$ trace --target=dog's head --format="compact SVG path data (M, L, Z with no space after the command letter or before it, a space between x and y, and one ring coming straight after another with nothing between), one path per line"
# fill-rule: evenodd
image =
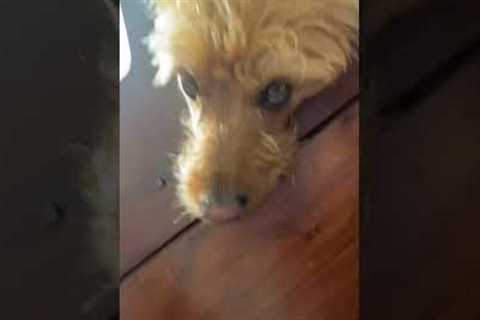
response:
M268 0L155 0L153 6L155 27L148 39L149 48L153 55L153 63L158 69L155 82L164 85L173 75L177 75L179 84L187 102L189 112L184 121L188 135L176 162L176 176L178 180L178 196L187 213L199 217L208 217L214 220L224 220L236 217L258 206L269 192L275 187L280 177L289 175L296 147L293 114L302 100L318 92L337 78L347 67L356 48L358 24L358 0L302 0L290 1Z

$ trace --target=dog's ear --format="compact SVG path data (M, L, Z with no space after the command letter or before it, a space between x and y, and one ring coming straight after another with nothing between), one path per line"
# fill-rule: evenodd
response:
M330 7L323 10L316 10L317 14L302 20L297 31L300 50L305 61L304 80L320 82L327 84L332 82L341 74L356 60L358 60L358 32L359 28L358 11L358 0L345 0L347 1L332 2Z

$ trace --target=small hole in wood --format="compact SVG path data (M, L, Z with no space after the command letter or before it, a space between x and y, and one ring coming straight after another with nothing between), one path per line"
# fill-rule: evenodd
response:
M156 186L160 189L164 188L165 186L166 188L167 183L166 179L161 177L158 177L156 180Z
M66 211L66 207L55 202L54 201L51 205L52 209L52 213L51 218L50 220L51 224L56 224L60 223L65 219Z

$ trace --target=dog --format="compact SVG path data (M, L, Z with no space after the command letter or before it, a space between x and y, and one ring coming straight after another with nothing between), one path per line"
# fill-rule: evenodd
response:
M179 202L187 215L211 221L223 222L241 217L260 206L281 180L292 176L292 169L298 147L294 115L303 100L316 94L336 80L356 58L358 52L359 0L154 0L149 4L155 24L146 41L156 71L154 85L164 85L175 75L189 110L182 119L186 133L174 166L177 183L176 190Z

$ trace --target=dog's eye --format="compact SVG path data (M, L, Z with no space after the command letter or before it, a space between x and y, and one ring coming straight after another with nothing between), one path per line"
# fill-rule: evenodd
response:
M259 103L264 109L273 111L277 110L283 106L289 101L291 94L292 88L291 84L285 81L281 80L274 80L268 84L264 90L260 94L258 100Z
M192 100L196 100L196 99L198 95L198 85L196 81L193 76L189 73L184 72L180 77L180 81L182 89L187 96Z

